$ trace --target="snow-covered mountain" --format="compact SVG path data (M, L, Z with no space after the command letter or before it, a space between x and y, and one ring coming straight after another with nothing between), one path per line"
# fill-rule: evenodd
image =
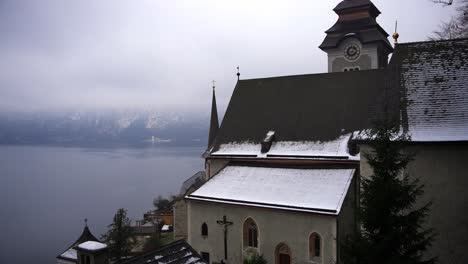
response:
M147 110L140 111L129 110L127 111L78 111L62 113L0 113L0 144L39 144L46 143L69 144L104 144L111 143L134 144L143 144L150 143L180 145L205 145L208 132L209 120L208 116L170 112L162 112Z

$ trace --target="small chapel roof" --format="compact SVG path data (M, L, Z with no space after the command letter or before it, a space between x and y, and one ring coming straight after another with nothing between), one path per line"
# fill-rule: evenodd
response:
M335 215L339 214L341 207L356 170L347 168L337 169L330 168L324 169L310 169L262 167L239 165L228 165L208 181L200 189L185 197L188 199L269 208L317 213Z
M58 259L71 260L77 260L77 252L75 248L78 245L87 241L94 241L98 242L99 240L92 234L87 225L84 228L82 233L78 239L70 246L59 255L57 257Z
M106 244L95 241L85 241L87 242L80 243L77 247L77 248L88 251L98 251L107 248L107 246Z

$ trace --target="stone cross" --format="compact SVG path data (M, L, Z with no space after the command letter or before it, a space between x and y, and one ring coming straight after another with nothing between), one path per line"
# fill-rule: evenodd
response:
M233 222L231 222L227 221L227 217L224 215L222 220L218 220L217 223L223 226L224 236L224 258L227 262L227 228L228 226L233 224Z

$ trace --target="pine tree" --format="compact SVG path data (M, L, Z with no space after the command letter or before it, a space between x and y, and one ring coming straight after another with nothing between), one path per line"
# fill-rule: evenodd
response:
M423 228L424 222L430 208L430 202L416 208L416 202L423 193L423 185L419 183L418 179L411 179L405 169L412 159L412 155L405 153L403 147L410 138L406 135L402 135L399 128L390 124L378 124L368 134L373 152L364 154L374 172L370 178L363 178L361 182L361 192L359 214L360 229L357 234L347 239L343 245L343 261L347 264L374 264L397 263L402 264L435 263L435 258L424 259L423 254L431 245L435 235L434 230L430 228Z
M123 208L119 208L113 218L113 223L108 226L109 229L107 233L102 236L102 239L108 244L109 250L110 258L118 262L128 255L133 245L133 237L130 225L130 221L127 215L127 210Z

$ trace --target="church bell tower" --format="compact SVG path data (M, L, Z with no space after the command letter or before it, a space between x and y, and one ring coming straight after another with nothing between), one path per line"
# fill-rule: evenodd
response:
M344 0L333 9L339 17L336 23L329 29L325 33L327 34L323 42L319 47L328 54L328 72L334 72L376 69L386 67L388 63L388 55L393 52L393 48L387 38L390 35L377 23L376 19L380 12L370 0Z

